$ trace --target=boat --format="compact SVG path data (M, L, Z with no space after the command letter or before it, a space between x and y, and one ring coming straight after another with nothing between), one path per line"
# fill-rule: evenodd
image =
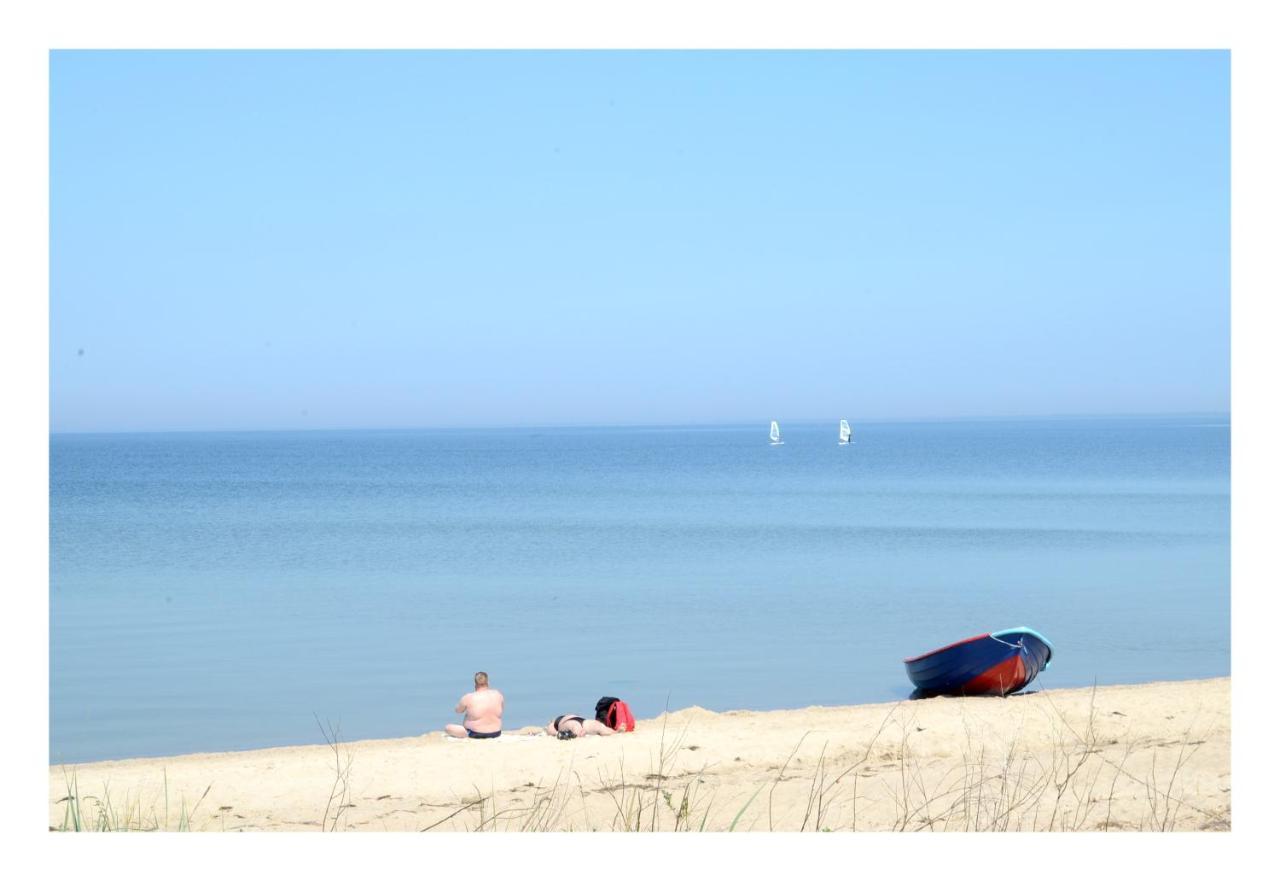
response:
M777 421L775 420L771 422L770 435L770 445L780 445L784 443L781 437L779 426Z
M852 443L852 432L847 420L841 418L839 426L839 445L845 445Z
M904 659L907 674L920 696L943 695L1008 695L1025 688L1043 670L1049 668L1054 648L1045 637L1033 629L1019 627L972 637L915 657Z

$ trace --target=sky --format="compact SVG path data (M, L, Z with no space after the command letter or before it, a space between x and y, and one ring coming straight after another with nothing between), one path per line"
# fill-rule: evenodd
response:
M1228 52L57 52L50 55L50 419L53 432L721 423L795 419L902 419L1230 411L1230 57Z

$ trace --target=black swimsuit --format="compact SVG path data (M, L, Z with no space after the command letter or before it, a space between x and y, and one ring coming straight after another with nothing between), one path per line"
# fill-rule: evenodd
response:
M467 729L468 733L468 738L481 739L495 738L499 737L502 733L500 729L496 731L487 733L472 731L474 730Z
M579 722L580 723L585 723L584 717L581 717L569 715L561 715L555 719L552 726L557 732L561 730L560 727L562 720L566 719Z

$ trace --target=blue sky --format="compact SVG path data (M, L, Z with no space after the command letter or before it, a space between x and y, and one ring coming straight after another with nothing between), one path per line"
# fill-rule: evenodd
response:
M1229 54L1203 52L213 53L55 52L51 57L50 428L77 431L745 422L775 418L929 418L1228 411L1229 407Z

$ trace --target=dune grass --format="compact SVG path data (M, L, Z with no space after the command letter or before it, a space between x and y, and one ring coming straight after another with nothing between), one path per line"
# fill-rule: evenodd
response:
M1230 806L1219 812L1182 785L1182 774L1208 733L1196 734L1194 721L1175 739L1120 740L1101 736L1093 694L1084 720L1073 723L1046 693L1043 710L1051 722L1052 749L1024 744L1015 730L998 748L964 719L965 735L954 756L942 758L915 749L920 730L910 704L893 704L870 739L855 750L833 755L829 742L800 756L810 731L777 767L760 771L753 779L728 775L711 760L693 768L676 761L690 730L669 731L664 713L657 749L650 753L647 772L639 775L620 758L616 768L597 767L589 780L569 761L550 782L537 781L509 792L475 790L452 804L430 804L431 814L416 813L418 831L617 831L640 832L755 831L1111 831L1230 830ZM200 813L212 784L189 806L184 795L171 810L167 773L162 795L146 803L139 793L112 794L106 782L98 793L82 794L73 767L65 772L64 817L56 831L177 831L225 829L226 813ZM317 807L317 820L298 821L328 832L351 829L354 756L340 740L337 727L320 725L333 755L333 780L327 800Z
M167 772L164 776L163 801L158 804L154 801L144 804L141 792L131 793L127 790L113 798L109 784L103 784L100 797L95 794L81 795L75 768L64 769L65 796L58 801L64 805L64 814L60 826L50 826L50 831L97 832L117 832L192 831L192 822L213 786L208 785L198 799L188 808L185 796L180 797L176 813L171 816Z
M1092 695L1086 720L1074 726L1048 698L1054 744L1047 754L1020 743L1016 734L997 752L967 725L963 752L945 768L912 748L919 729L908 705L894 705L866 746L851 756L833 757L824 743L810 769L800 775L797 756L808 735L803 736L788 757L749 792L729 799L722 795L717 773L706 764L694 771L673 769L673 759L686 737L687 727L672 739L665 728L647 774L629 779L621 762L614 772L600 771L590 787L570 767L549 786L535 786L530 803L493 793L465 804L427 827L459 830L590 830L663 832L761 830L778 831L1111 831L1230 830L1230 813L1201 808L1180 785L1181 773L1204 740L1196 738L1193 723L1176 739L1148 743L1104 741L1099 733L1096 707ZM1127 809L1123 822L1115 814L1121 800L1142 805L1139 813Z

